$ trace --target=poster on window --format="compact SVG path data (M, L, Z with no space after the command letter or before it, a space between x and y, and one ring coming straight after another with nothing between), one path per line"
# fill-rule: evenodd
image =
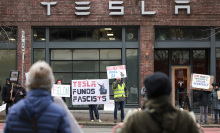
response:
M108 66L106 67L107 73L108 80L109 79L122 78L126 78L127 77L126 70L126 66L124 65L121 65L117 66Z
M208 75L198 74L195 73L191 74L191 81L190 86L191 84L191 89L199 90L203 89L205 91L212 91L212 87L213 88L211 84L213 83L214 77L215 76Z
M98 104L109 104L109 80L107 79L93 79L89 80L72 80L72 105L81 105Z
M70 97L70 85L60 85L54 84L51 90L51 95L54 96L66 97Z

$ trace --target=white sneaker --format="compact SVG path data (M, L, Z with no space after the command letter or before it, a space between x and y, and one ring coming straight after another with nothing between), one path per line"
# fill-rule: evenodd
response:
M98 121L98 122L102 122L99 118Z
M94 120L91 120L91 122L94 122Z

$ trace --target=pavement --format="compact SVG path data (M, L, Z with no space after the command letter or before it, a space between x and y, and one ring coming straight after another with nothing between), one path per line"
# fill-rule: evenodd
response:
M79 125L92 126L115 126L114 119L113 111L109 111L99 110L99 117L102 121L103 122L98 122L96 119L94 122L90 122L89 110L70 110L73 115L77 121ZM208 123L210 124L201 124L202 127L207 128L220 128L220 121L219 124L214 124L214 114L208 114ZM3 112L0 112L0 123L5 123L5 117L6 119L5 111L1 111ZM196 118L197 123L198 122L200 117L200 114L198 113L195 114ZM133 110L135 108L125 108L125 116L129 110ZM120 110L118 110L118 124L120 121Z

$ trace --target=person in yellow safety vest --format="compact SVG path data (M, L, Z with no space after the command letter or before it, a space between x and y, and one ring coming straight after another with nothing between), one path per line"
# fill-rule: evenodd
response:
M127 90L126 86L124 82L122 82L121 78L117 78L115 82L113 82L112 87L114 94L114 100L115 104L114 113L114 123L117 123L117 111L120 104L121 112L121 122L123 122L124 118L124 111L125 97L128 97Z

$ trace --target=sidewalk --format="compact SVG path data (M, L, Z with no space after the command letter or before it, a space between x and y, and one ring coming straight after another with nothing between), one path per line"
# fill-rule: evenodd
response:
M94 122L90 122L89 110L70 110L79 124L80 125L98 126L115 126L114 119L113 111L109 111L99 110L99 116L102 121L101 123L95 120ZM214 114L209 114L208 117L208 124L201 125L202 127L209 128L220 128L220 121L219 124L213 124L214 122ZM0 123L5 123L5 111L1 112L0 113ZM198 113L196 113L196 120L199 121L200 114ZM120 110L118 110L118 122L120 122ZM133 108L125 108L125 116L129 109L135 109Z

